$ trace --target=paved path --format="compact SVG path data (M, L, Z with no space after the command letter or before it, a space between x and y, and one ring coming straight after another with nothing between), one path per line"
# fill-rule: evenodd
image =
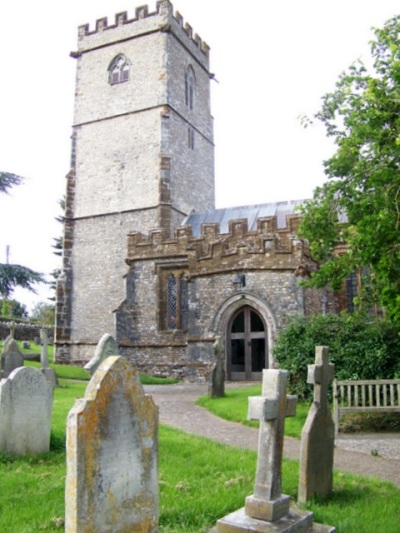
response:
M203 408L195 405L195 401L198 397L207 393L207 384L178 384L170 386L144 386L145 391L153 396L154 400L160 411L160 422L183 430L187 432L206 437L213 440L238 447L257 449L258 439L258 430L253 428L220 419ZM335 468L363 475L377 477L390 481L400 487L400 433L383 434L341 435L336 441L334 464ZM300 441L286 436L284 446L284 455L289 458L299 459L300 453ZM371 455L371 450L377 450L378 456ZM234 387L238 384L227 384L226 388Z

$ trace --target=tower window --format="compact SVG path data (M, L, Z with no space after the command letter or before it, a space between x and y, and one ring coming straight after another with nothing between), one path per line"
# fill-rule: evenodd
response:
M109 81L110 85L121 83L129 80L130 62L124 55L119 55L114 58L109 67Z
M194 103L195 81L195 76L193 68L190 66L186 69L185 76L185 104L191 109L193 109Z
M195 134L194 129L190 126L188 126L188 148L192 150L194 150L195 146Z

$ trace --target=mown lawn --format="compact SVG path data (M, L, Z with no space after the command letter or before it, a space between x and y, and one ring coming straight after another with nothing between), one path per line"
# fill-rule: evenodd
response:
M161 425L159 433L160 522L160 533L203 533L219 518L243 505L245 496L252 493L256 463L256 452L229 447ZM52 452L40 456L18 458L5 454L0 454L0 475L2 481L0 495L0 532L5 533L31 533L64 530L64 507L65 453L64 449L66 417L76 398L83 396L87 383L61 379L59 388L55 388L52 427ZM336 472L334 478L334 492L331 498L311 502L308 506L315 514L315 521L336 525L338 533L375 533L383 531L387 533L398 533L400 520L400 490L386 482ZM298 481L298 461L283 460L283 491L295 500Z

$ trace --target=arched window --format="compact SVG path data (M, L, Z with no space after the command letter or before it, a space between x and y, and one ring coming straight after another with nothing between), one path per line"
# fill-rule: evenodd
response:
M129 80L130 62L126 56L120 54L114 58L110 65L108 69L109 71L109 83L112 85L124 82Z
M185 76L185 104L191 109L193 109L194 101L195 84L196 82L195 76L193 68L190 66L186 69Z

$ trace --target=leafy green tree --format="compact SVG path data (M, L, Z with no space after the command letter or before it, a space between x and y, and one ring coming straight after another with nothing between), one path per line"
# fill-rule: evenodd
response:
M53 325L55 321L55 309L54 305L49 304L45 302L38 302L33 308L31 312L31 318L37 321L43 325Z
M28 312L26 306L14 299L8 300L0 299L0 305L1 313L4 317L17 318L28 318Z
M396 16L385 23L382 29L374 29L375 38L370 44L372 63L368 68L359 60L338 78L334 92L324 95L322 109L314 116L326 126L327 135L333 138L336 146L336 153L324 163L327 182L315 190L313 198L303 206L300 235L310 242L312 258L316 260L318 267L311 277L310 284L321 288L329 284L337 290L347 275L359 267L370 273L370 280L360 298L360 302L364 300L374 301L385 307L391 317L400 323L400 106L400 16ZM341 253L337 253L339 245L344 245Z
M43 275L26 267L16 264L4 264L0 263L0 294L3 298L8 299L12 293L14 289L18 286L29 290L35 293L35 284L40 283L46 283ZM0 192L7 193L12 186L22 184L23 178L12 173L0 171Z

